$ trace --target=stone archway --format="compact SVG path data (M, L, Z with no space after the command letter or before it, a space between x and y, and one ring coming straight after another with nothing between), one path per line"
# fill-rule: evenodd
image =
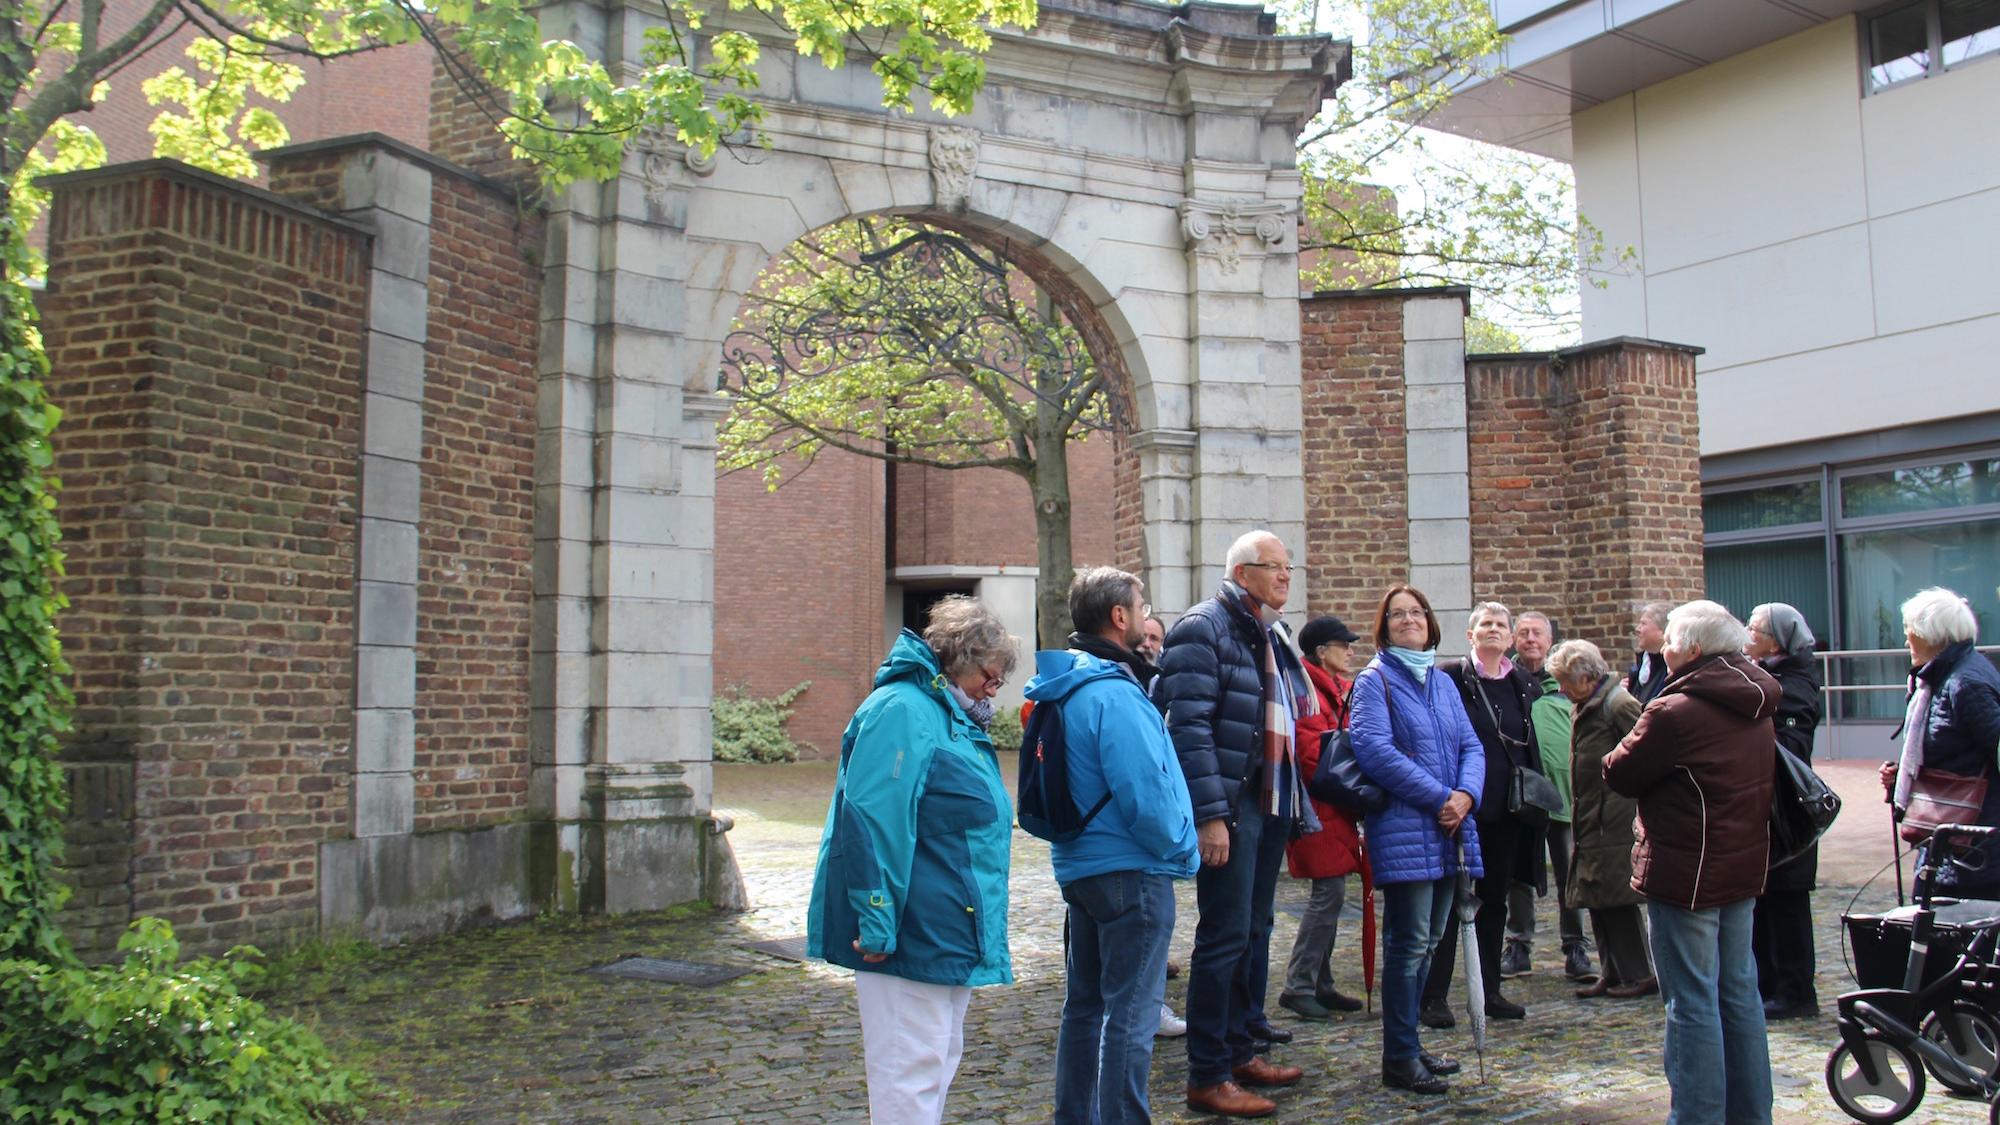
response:
M544 291L533 646L533 813L552 826L556 884L575 886L576 906L616 911L735 896L733 863L711 810L708 721L713 640L714 430L727 402L715 393L715 373L735 309L767 259L804 233L850 216L892 211L926 217L1023 250L1009 257L1040 264L1038 282L1088 310L1093 352L1121 364L1135 414L1141 562L1155 606L1176 613L1201 596L1232 538L1255 525L1301 543L1305 517L1302 465L1294 137L1347 70L1346 46L1324 37L1277 37L1273 16L1253 9L1079 0L1074 7L1044 6L1036 29L996 37L976 111L958 122L884 113L865 69L828 70L767 39L763 79L770 147L706 160L657 137L640 141L616 182L576 187L551 210ZM573 3L544 9L578 41L603 43L614 67L639 49L648 14Z

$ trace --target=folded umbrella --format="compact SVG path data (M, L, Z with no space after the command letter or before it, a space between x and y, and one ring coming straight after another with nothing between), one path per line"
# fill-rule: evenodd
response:
M1484 1053L1486 1032L1485 991L1473 918L1480 906L1466 862L1463 835L1458 840L1458 863L1456 904L1461 928L1459 941L1468 996L1468 1013L1475 1051L1478 1056L1481 1082L1485 1081Z

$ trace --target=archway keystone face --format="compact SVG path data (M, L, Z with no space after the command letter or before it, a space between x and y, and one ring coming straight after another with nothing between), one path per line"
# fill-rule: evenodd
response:
M1122 369L1137 430L1144 570L1153 604L1175 613L1206 594L1234 537L1260 525L1303 548L1295 135L1346 72L1347 46L1324 37L1277 37L1271 15L1241 7L1077 0L1072 7L1044 5L1036 29L995 35L985 90L966 119L884 113L875 80L863 67L832 71L766 38L761 72L769 148L747 146L703 160L661 136L641 139L615 183L575 186L550 214L543 317L537 518L533 799L537 818L553 822L552 858L581 908L639 910L699 896L726 903L736 894L733 863L711 811L709 701L713 640L715 427L729 405L715 390L722 348L741 300L768 259L805 233L849 217L889 212L940 220L1031 261L1071 296L1096 352ZM604 44L609 65L632 62L651 17L636 6L546 6L542 18L580 42ZM737 14L717 13L716 22L760 36L768 30Z

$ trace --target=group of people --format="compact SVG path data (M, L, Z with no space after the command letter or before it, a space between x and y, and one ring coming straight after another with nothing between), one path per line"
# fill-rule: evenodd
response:
M1421 590L1398 583L1381 596L1372 625L1373 658L1351 678L1355 633L1336 617L1313 617L1294 639L1281 622L1294 567L1276 535L1252 531L1229 548L1221 590L1179 616L1162 641L1139 577L1106 566L1079 571L1070 590L1068 647L1039 653L1025 694L1033 706L1059 708L1069 798L1089 819L1050 848L1066 911L1066 993L1055 1058L1055 1121L1146 1122L1154 1037L1160 1027L1178 880L1193 878L1198 915L1186 974L1187 1104L1196 1111L1253 1118L1276 1111L1270 1092L1302 1082L1305 1070L1267 1057L1290 1034L1266 1014L1276 884L1283 866L1313 885L1280 985L1279 1006L1308 1021L1359 1006L1334 988L1331 961L1348 874L1361 876L1365 951L1373 959L1376 892L1381 893L1381 1082L1422 1094L1442 1093L1461 1064L1425 1048L1420 1028L1447 1020L1459 875L1473 879L1476 952L1488 1018L1522 1018L1526 1011L1499 991L1533 936L1533 897L1553 870L1565 966L1583 998L1665 995L1665 1061L1676 1121L1768 1121L1772 1099L1764 1020L1813 1012L1810 855L1765 874L1775 752L1809 755L1821 708L1810 629L1791 606L1760 605L1743 624L1713 601L1644 607L1635 632L1641 656L1622 677L1589 640L1555 640L1550 618L1484 601L1469 615L1467 659L1438 659L1444 629ZM939 602L922 634L904 631L846 732L809 909L809 953L855 970L871 1113L876 1122L938 1122L960 1058L970 988L1012 981L1006 937L1010 802L986 728L1017 651L998 618L972 598ZM1993 771L2000 730L2000 677L1971 651L1973 620L1962 599L1933 589L1903 607L1913 661L1912 732L1883 780L1892 794L1925 768ZM1326 736L1337 729L1386 804L1360 817L1308 792ZM1590 973L1586 914L1603 967Z

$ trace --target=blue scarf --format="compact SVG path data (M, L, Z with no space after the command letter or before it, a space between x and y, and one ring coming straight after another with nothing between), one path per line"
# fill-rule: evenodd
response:
M1435 650L1414 650L1397 646L1390 646L1385 650L1402 663L1412 674L1421 685L1426 682L1428 674L1435 662Z

